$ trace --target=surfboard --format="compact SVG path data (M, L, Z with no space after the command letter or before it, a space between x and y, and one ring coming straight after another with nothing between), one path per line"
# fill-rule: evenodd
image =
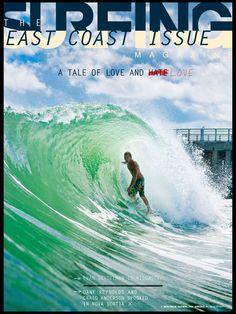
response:
M164 224L164 220L159 216L154 213L150 213L146 215L150 221L156 224L162 225Z
M163 225L164 223L163 219L153 210L149 213L147 213L147 209L144 210L142 204L136 200L134 201L128 201L126 206L126 204L122 201L120 199L117 203L117 205L118 205L125 209L129 209L128 210L131 214L135 214L139 216L140 216L146 220L146 219L151 222L159 225Z

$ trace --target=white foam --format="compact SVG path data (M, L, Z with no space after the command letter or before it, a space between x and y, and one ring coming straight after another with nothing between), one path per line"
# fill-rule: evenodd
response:
M152 125L157 134L156 140L150 136L141 136L136 138L132 138L126 144L122 150L132 152L133 157L139 164L142 172L145 178L145 193L151 203L151 206L158 209L165 220L175 223L194 223L196 222L210 224L223 219L224 221L224 201L209 181L204 166L199 163L195 163L191 157L187 153L180 139L164 125L163 121L156 121ZM129 174L126 170L127 181L129 181Z

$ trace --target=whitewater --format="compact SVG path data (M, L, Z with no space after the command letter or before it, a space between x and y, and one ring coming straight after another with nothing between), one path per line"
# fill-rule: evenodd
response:
M210 181L204 165L188 155L181 141L174 133L163 131L129 110L113 105L76 104L70 105L65 104L36 110L6 108L4 115L4 310L23 311L201 311L230 311L232 307L232 201L224 199ZM127 167L121 163L125 151L130 151L138 163L145 178L145 193L154 211L153 215L145 216L145 206L139 198L133 202L126 193L131 177ZM159 216L163 222L159 223Z

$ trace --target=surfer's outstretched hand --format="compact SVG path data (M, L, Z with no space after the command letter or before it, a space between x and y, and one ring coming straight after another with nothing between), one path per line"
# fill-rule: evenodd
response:
M127 162L125 161L123 161L120 163L127 164Z

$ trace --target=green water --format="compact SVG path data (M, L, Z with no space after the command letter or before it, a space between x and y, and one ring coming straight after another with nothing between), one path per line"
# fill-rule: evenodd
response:
M162 225L158 224L156 218L145 216L143 203L133 203L126 194L129 175L122 167L121 162L124 151L131 145L150 142L154 148L165 151L165 141L145 122L134 114L115 106L75 105L77 106L60 106L35 112L17 112L11 109L5 110L4 123L5 146L4 151L5 166L4 173L4 302L6 311L56 311L165 311L176 310L195 311L200 307L212 311L230 310L232 298L231 275L231 205L225 202L222 211L226 212L225 225L215 228L210 225L198 226L191 224L186 228L176 227L168 221ZM123 285L123 287L99 287L95 285ZM181 202L182 198L176 195L176 203ZM152 287L143 287L139 285L152 285Z

